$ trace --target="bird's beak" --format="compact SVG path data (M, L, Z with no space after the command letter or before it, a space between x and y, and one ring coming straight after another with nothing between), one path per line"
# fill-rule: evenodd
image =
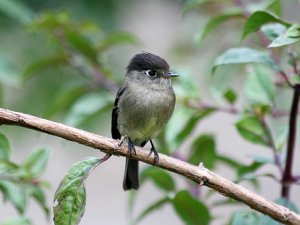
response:
M167 77L177 77L180 75L178 74L170 71L166 73L162 76Z

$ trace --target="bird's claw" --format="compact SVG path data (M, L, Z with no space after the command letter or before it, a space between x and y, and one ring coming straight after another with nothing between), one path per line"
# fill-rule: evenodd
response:
M118 144L119 147L121 147L125 139L129 137L125 135L126 136L123 136Z
M135 147L132 142L130 138L128 136L128 146L129 156L132 156L132 154L136 155L136 151Z
M154 166L159 160L159 156L154 146L150 149L150 152L148 156L149 158L153 152L154 155L154 159L153 164Z
M121 147L124 142L125 139L129 140L128 141L128 149L129 155L131 158L132 154L136 155L136 150L130 138L126 135L124 136L123 136L118 144L119 147Z

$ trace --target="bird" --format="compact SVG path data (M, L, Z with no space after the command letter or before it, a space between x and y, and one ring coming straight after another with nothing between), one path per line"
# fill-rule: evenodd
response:
M140 185L139 182L139 171L138 161L129 157L136 153L134 145L143 147L150 141L151 147L149 157L153 152L154 156L154 164L160 160L152 139L156 137L169 120L174 110L176 98L172 85L171 78L179 75L170 71L169 65L166 60L159 56L148 52L143 52L133 56L128 65L124 81L117 93L112 111L111 132L113 139L120 139L120 147L126 138L128 143L129 158L126 158L125 171L123 181L123 187L124 191L133 189L138 190Z

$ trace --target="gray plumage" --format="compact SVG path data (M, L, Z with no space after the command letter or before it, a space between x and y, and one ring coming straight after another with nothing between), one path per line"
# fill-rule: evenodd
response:
M119 139L123 136L127 135L134 145L143 146L150 140L158 135L161 130L166 124L170 118L173 112L175 103L175 95L172 86L170 77L177 75L170 73L168 63L160 57L149 53L142 53L134 56L128 65L124 83L119 90L116 99L112 115L112 136ZM138 173L138 162L131 159L127 159L123 186L124 190L139 188ZM153 144L151 143L154 151L155 151Z

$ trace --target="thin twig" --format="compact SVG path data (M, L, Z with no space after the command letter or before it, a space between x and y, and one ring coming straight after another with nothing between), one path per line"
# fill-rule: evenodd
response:
M289 87L293 88L294 86L290 81L287 74L283 71L280 71L279 74L288 85Z
M90 62L90 70L92 71L86 71L86 70L82 65L77 62L76 57L77 59L80 55L70 47L65 37L64 31L60 30L57 31L59 32L55 32L54 35L62 46L63 50L65 54L68 58L69 65L78 71L82 76L86 78L91 78L87 74L94 76L90 80L99 87L103 88L114 93L118 90L118 88L117 84L110 80L106 78L103 72L99 62Z
M293 183L294 179L292 173L293 160L294 156L295 144L295 140L297 124L297 114L299 106L300 90L300 84L296 84L294 90L294 94L291 107L289 122L289 132L288 137L287 152L287 156L286 160L285 167L282 179L282 185L281 196L289 200L290 194L290 187L291 183Z
M288 54L290 58L291 62L291 64L293 71L294 74L299 76L300 74L300 72L298 68L298 63L297 54L295 50L293 45L290 45L289 47Z
M293 176L293 179L296 181L300 181L300 176Z
M228 106L224 106L216 105L200 102L195 101L191 100L187 101L182 101L179 99L178 98L178 102L185 106L201 111L208 110L214 110L218 112L224 112L230 114L241 114L244 112L243 110L232 105ZM290 112L277 109L278 108L272 108L270 112L270 116L271 116L274 118L280 117L284 117L289 116ZM300 112L300 111L298 111L298 115Z
M93 65L92 65L94 73L94 80L98 85L99 86L104 88L114 93L117 92L118 88L118 85L114 82L111 80L106 78L104 74L100 65L96 64L95 64Z
M269 216L282 223L292 225L300 225L300 215L297 214L284 207L267 200L261 196L248 190L247 189L228 180L206 169L202 166L198 167L171 157L159 153L159 161L154 165L181 175L195 182L206 186L222 194L223 195L244 203L255 210ZM91 147L102 151L109 154L124 156L129 157L128 148L118 146L119 141L81 130L58 123L21 113L3 109L0 108L0 124L5 125L12 125L24 127L53 135ZM136 154L130 155L134 159L139 160L151 165L153 164L153 157L149 157L149 152L144 150L140 147L136 147Z
M268 126L264 118L257 115L260 119L259 120L262 127L266 134L268 144L270 147L272 151L273 156L275 164L279 170L282 177L283 173L283 170L280 159L279 158L275 144L274 140L273 139L271 131Z

